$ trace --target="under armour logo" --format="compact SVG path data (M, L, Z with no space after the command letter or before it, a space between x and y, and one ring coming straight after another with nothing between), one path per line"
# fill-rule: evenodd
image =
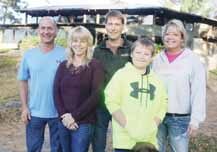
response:
M155 95L154 94L156 89L154 85L150 84L147 86L149 86L147 90L147 88L139 88L139 83L137 82L134 82L130 83L130 84L133 90L130 94L130 96L131 96L138 99L139 93L139 92L142 93L146 93L150 94L150 100L153 100Z

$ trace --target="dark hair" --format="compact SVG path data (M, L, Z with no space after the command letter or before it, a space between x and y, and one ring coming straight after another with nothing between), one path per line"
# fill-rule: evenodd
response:
M131 49L131 54L139 43L140 44L144 46L150 47L150 48L152 52L152 57L154 55L155 51L154 42L150 39L146 37L144 38L139 38L132 44Z
M105 16L105 24L106 22L107 24L108 18L112 17L116 17L120 19L123 25L125 23L125 19L123 15L120 11L116 10L112 10L108 12Z
M132 152L158 152L158 151L153 144L146 142L137 142L139 143L135 143L137 144L133 147Z

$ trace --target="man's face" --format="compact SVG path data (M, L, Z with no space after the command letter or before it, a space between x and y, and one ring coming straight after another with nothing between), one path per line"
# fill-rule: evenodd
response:
M109 17L105 26L106 32L107 30L108 38L112 40L116 40L120 38L124 28L124 24L123 24L121 19L117 17Z
M43 19L40 23L38 29L38 34L40 37L41 43L49 44L53 44L57 33L57 28L54 24L53 21L52 21L48 19Z

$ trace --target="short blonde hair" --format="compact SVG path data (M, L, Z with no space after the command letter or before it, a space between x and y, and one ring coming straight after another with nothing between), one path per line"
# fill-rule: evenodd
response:
M79 39L87 41L88 47L86 54L85 60L85 64L88 64L91 59L92 59L93 51L92 49L93 45L93 37L89 30L86 28L82 26L79 26L75 27L69 31L67 46L67 51L66 49L67 55L67 67L68 67L72 64L73 64L74 57L74 53L72 48L71 45L74 40Z
M164 25L162 32L162 38L164 42L164 38L167 31L169 27L173 26L174 27L180 32L183 40L183 43L181 47L184 48L186 46L187 40L187 34L186 30L182 21L175 19L170 20L166 25Z

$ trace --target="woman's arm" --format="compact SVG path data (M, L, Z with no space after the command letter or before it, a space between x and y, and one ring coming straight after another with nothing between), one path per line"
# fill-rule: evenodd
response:
M64 114L68 112L66 111L65 107L64 102L63 103L61 88L60 83L61 85L61 79L64 74L65 69L64 71L65 67L66 68L64 64L66 63L61 63L58 68L55 76L54 83L53 92L55 104L56 107L59 115L60 117Z

